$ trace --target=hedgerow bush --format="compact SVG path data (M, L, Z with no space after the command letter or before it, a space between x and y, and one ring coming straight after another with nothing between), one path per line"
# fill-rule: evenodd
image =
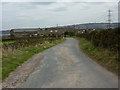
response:
M116 29L102 30L96 31L98 30L94 31L93 31L89 33L78 34L77 36L80 37L84 38L92 42L94 46L103 47L101 48L106 48L112 51L117 52L119 53L120 51L120 42L119 44L120 40L120 34L119 36L120 31L120 28L116 28Z
M22 38L15 38L14 40L15 42L14 43L4 44L3 43L2 48L3 50L7 50L11 49L13 51L15 49L17 49L27 47L39 45L40 46L45 42L47 42L45 41L51 42L55 40L61 39L61 37L30 37L32 38L28 37L24 37Z

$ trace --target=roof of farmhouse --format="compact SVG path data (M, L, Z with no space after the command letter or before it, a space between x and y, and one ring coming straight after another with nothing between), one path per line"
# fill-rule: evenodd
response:
M16 32L34 32L41 31L46 30L44 31L49 30L62 30L73 29L71 28L23 28L19 29L11 29L11 31Z
M11 29L12 31L17 32L32 32L37 31L41 28L23 28L21 29Z

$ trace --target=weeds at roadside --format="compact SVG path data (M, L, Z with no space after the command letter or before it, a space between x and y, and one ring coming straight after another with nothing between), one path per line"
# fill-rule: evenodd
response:
M64 41L65 39L60 38L56 39L55 38L47 39L42 40L37 38L35 41L35 39L29 40L31 39L27 40L17 41L13 44L14 43L10 44L4 45L2 49L2 54L3 52L2 59L2 79L4 80L10 73L11 72L13 71L19 66L27 60L32 56L35 54L36 54L45 50L60 43Z

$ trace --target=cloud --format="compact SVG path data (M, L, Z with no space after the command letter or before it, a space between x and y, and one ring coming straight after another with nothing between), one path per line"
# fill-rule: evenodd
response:
M2 2L118 2L120 0L2 0Z
M53 11L57 12L66 11L68 9L65 7L61 7L53 9Z
M79 3L83 3L91 5L102 5L108 3L106 2L81 2Z
M28 4L37 5L49 5L54 3L56 2L31 2Z
M106 19L107 21L107 16L108 12L107 11L108 9L112 9L112 16L114 16L115 17L113 21L117 21L118 18L117 13L117 3L97 2L60 2L38 2L40 3L34 2L13 2L9 3L5 3L3 4L2 17L2 24L3 29L19 28L26 27L43 27L52 26L56 26L56 24L63 25L80 23L97 22L105 22Z
M57 2L55 3L50 5L48 9L48 10L56 12L66 11L69 6L68 5L70 4L61 2Z
M41 5L42 6L47 5L47 6L56 2L2 2L4 8L5 7L6 7L10 5L14 7L28 9L32 9L36 8L36 7Z

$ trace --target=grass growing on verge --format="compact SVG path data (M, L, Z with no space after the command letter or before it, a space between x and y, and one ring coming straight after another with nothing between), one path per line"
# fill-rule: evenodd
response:
M15 43L17 41L2 41L4 42L0 42L0 44L6 44Z
M7 52L4 51L3 54L2 60L3 58L2 63L2 79L6 79L4 78L8 77L9 73L13 71L19 66L27 60L32 56L47 49L60 43L66 40L64 39L62 40L56 40L52 42L48 42L47 44L45 43L41 46L37 45L39 46L35 45L37 46L33 46L22 48L17 49L10 53L8 52Z
M95 47L91 42L83 38L77 38L79 41L79 45L82 51L83 49L83 53L84 52L87 54L89 54L87 55L94 59L100 64L105 67L110 71L115 73L118 74L118 54L115 52L111 52L110 50L103 48L99 47Z

